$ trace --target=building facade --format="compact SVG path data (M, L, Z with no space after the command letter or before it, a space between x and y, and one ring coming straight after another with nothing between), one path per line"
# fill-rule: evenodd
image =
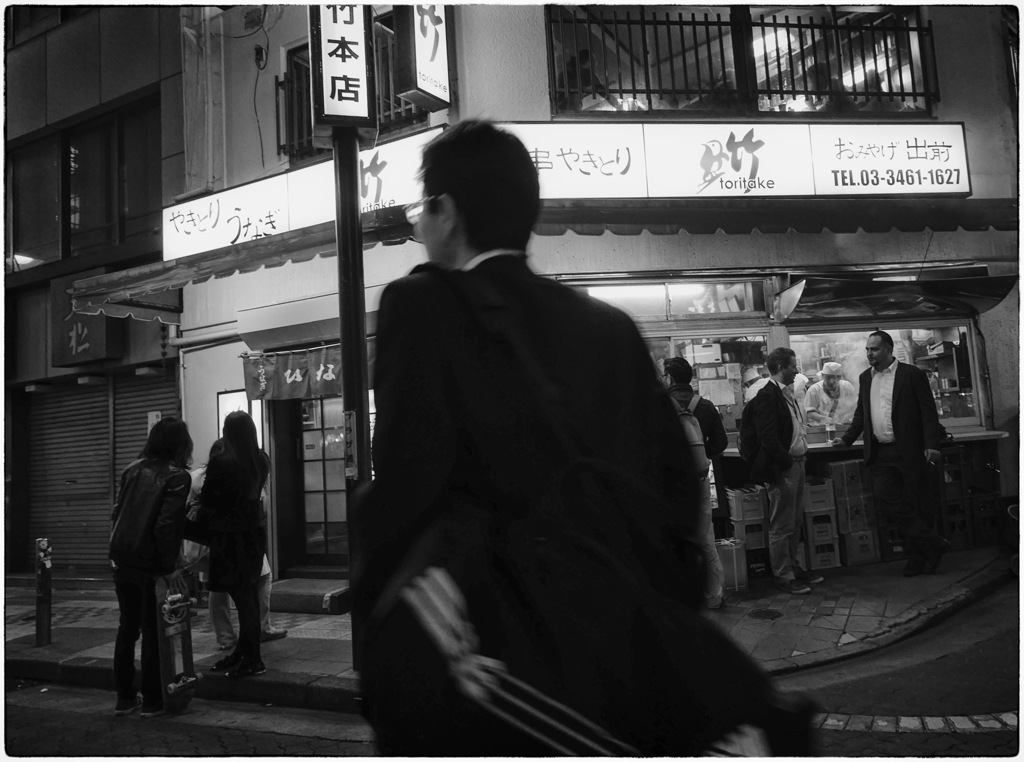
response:
M795 8L637 6L460 6L374 7L372 32L379 130L360 150L368 340L372 366L375 305L382 287L424 259L400 210L417 197L418 149L444 125L479 116L506 124L524 139L541 173L544 207L530 251L532 267L618 305L636 317L656 363L672 355L687 356L698 369L701 393L716 403L732 433L742 413L745 378L760 375L764 359L774 346L793 345L811 382L824 362L840 361L850 381L863 369L863 336L880 326L897 336L899 357L930 371L938 411L957 441L970 446L980 489L1007 499L1018 496L1017 100L1015 19L999 7ZM311 86L306 9L295 5L180 9L182 176L163 209L163 263L74 281L75 314L119 315L147 325L171 326L167 345L177 350L182 408L203 459L226 412L243 406L255 415L274 463L269 509L274 567L278 574L337 573L348 564L343 424L337 377L338 308L331 155L307 118ZM417 33L448 57L444 97L427 97L405 77ZM743 482L742 464L729 456L717 468L721 484Z
M157 7L9 6L5 12L6 71L5 280L5 459L6 557L8 570L34 570L34 538L49 538L56 567L88 573L106 569L110 514L120 471L139 454L153 421L164 415L180 415L178 358L165 325L74 314L69 289L77 279L161 261L161 212L183 189L183 157L181 53L178 9ZM180 293L163 297L177 302Z

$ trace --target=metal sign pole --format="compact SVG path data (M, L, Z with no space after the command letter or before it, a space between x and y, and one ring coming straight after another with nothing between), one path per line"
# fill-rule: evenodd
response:
M367 354L362 235L359 207L359 149L358 134L356 128L335 128L331 134L334 154L336 208L336 231L338 267L342 391L345 413L345 447L346 487L350 496L356 487L371 478Z

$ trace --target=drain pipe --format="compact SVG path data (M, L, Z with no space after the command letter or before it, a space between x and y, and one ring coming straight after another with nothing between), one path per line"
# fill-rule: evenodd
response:
M192 347L204 344L211 344L241 340L241 336L236 329L222 331L195 336L190 336L186 337L176 336L169 339L168 344L175 347Z

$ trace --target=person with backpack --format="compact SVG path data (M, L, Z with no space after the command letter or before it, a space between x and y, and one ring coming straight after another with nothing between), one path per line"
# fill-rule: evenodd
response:
M721 416L716 406L696 393L692 387L693 368L685 358L673 357L664 362L665 376L672 380L667 392L677 405L679 416L685 427L689 416L693 418L699 428L701 454L709 462L725 451L729 442ZM700 518L694 539L704 548L707 576L704 594L708 609L722 608L724 597L724 570L715 545L715 534L712 519L712 508L710 482L705 468L701 483Z

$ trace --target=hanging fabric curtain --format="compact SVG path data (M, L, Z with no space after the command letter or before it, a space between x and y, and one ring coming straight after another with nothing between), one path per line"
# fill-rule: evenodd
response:
M279 353L242 355L246 394L249 400L294 399L336 396L342 395L340 344L313 349Z

